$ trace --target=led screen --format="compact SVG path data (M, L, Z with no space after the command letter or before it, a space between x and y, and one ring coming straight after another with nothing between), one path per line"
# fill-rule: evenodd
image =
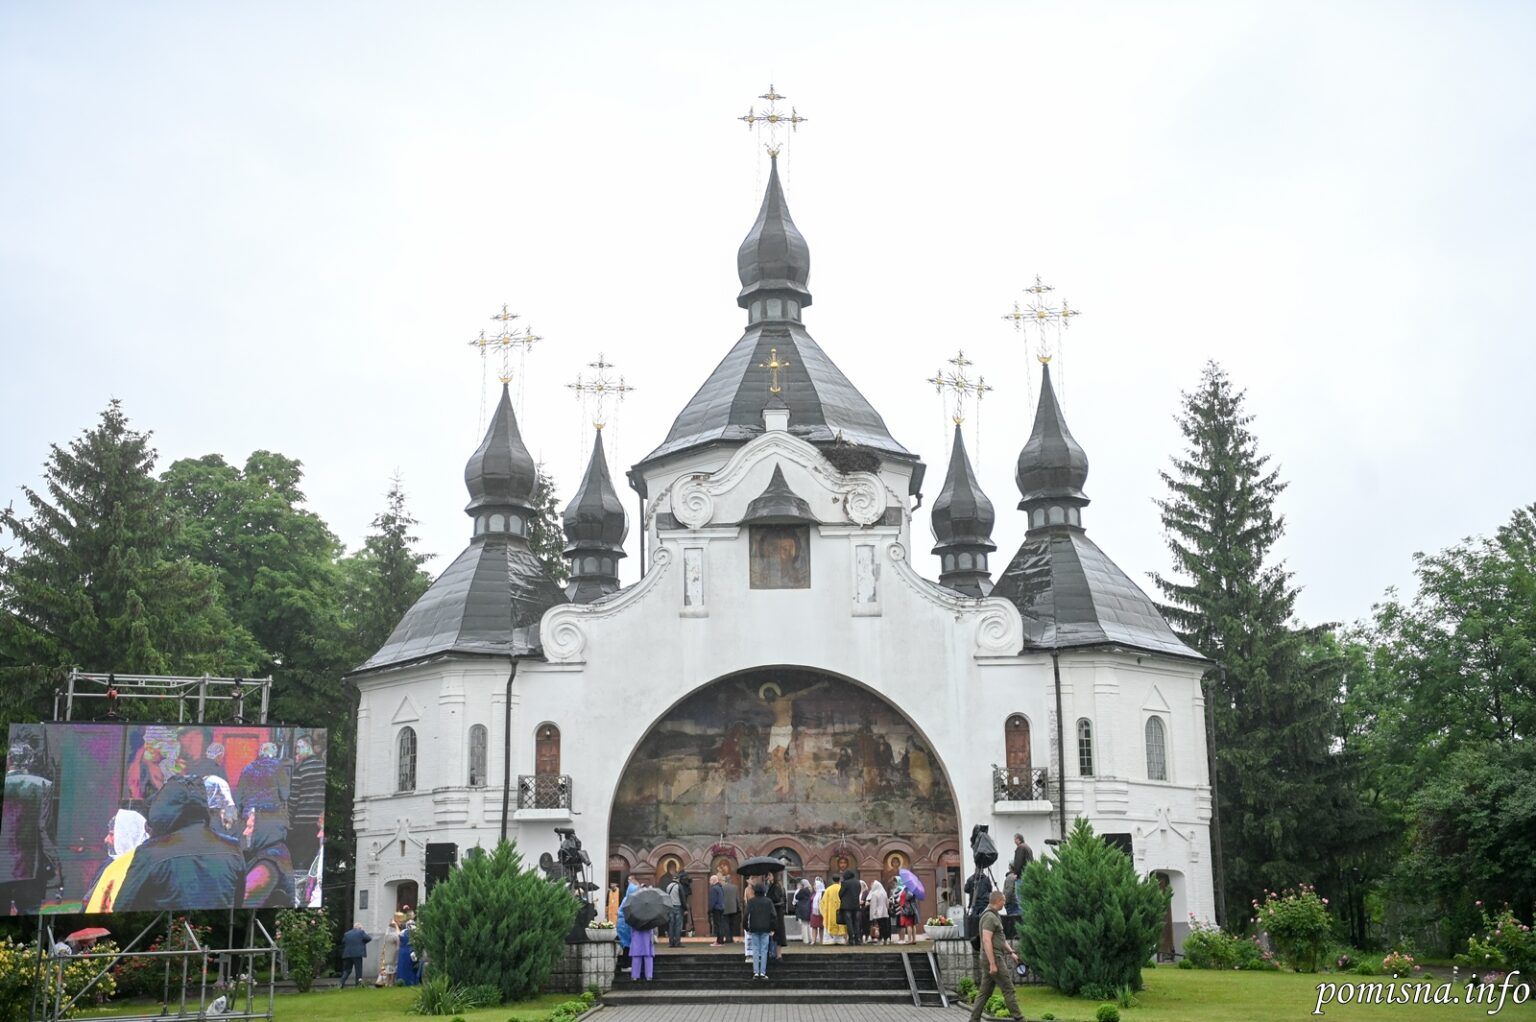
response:
M11 725L0 819L0 913L29 914L320 906L324 840L326 732L322 729L235 725L58 723Z

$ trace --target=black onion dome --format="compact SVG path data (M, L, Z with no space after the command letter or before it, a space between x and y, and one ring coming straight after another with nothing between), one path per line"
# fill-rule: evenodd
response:
M465 480L471 499L465 510L472 514L480 508L501 506L530 507L537 484L537 468L521 437L507 386L503 385L501 396L485 438L466 464Z
M964 446L961 428L956 424L951 457L944 485L931 509L931 526L940 547L956 544L984 545L989 549L995 549L991 542L991 532L996 519L993 505L981 489Z
M807 286L810 259L807 242L791 218L780 182L775 158L772 162L769 181L758 217L738 251L738 272L742 287L737 304L746 309L754 296L767 291L792 292L804 307L812 303Z
M1089 501L1082 489L1087 477L1089 466L1087 456L1068 429L1052 386L1049 367L1044 366L1041 391L1031 435L1020 453L1017 464L1016 481L1022 497L1019 507L1024 510L1042 501L1085 504Z
M572 549L593 546L621 548L627 533L627 517L611 480L602 441L602 431L597 430L584 479L563 513L563 529Z

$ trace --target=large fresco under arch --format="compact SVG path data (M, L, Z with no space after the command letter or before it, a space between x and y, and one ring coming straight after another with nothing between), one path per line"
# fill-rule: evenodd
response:
M667 842L681 844L705 861L722 834L749 855L770 851L775 837L785 836L814 851L845 842L871 855L891 840L904 842L923 856L937 845L954 845L959 831L954 799L935 755L903 715L880 697L843 679L806 670L760 670L720 680L690 696L663 717L641 743L620 780L610 825L610 844L645 852Z

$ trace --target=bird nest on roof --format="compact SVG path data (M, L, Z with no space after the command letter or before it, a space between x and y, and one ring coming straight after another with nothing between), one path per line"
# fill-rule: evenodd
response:
M866 446L848 443L839 435L832 443L821 448L821 452L828 462L841 473L863 472L877 472L880 466L880 457L874 450Z

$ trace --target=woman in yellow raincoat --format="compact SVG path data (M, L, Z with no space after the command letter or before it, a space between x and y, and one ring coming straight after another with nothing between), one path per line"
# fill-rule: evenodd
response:
M826 935L826 942L846 943L847 927L838 921L841 896L841 882L827 886L823 896L821 914L823 918Z

